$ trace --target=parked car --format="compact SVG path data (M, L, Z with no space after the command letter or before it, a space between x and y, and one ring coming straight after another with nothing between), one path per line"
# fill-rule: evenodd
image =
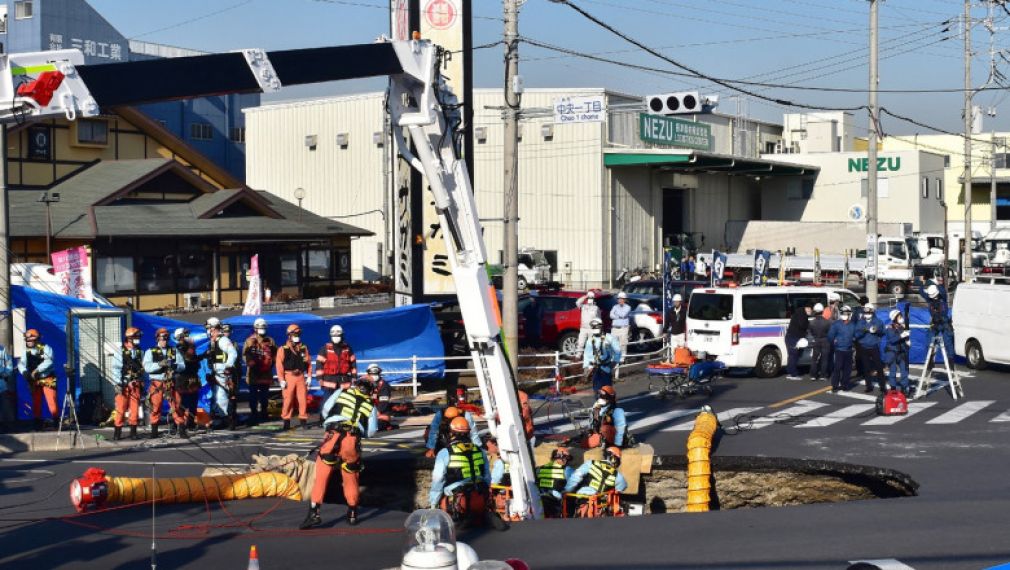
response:
M663 281L660 279L652 279L650 280L641 280L626 284L622 289L626 293L630 295L635 294L640 294L658 296L661 300L663 293ZM689 299L691 291L700 287L705 287L709 285L707 281L691 280L676 280L672 282L673 294L680 294L683 298L685 302ZM656 309L661 310L661 306Z
M840 295L842 303L855 309L860 306L859 298L848 290L834 287L797 286L793 287L747 287L694 289L689 301L687 321L687 345L693 351L703 351L715 356L729 367L753 368L756 376L766 378L777 376L782 366L785 350L785 332L793 312L799 308L816 303L827 304L827 294L831 291Z

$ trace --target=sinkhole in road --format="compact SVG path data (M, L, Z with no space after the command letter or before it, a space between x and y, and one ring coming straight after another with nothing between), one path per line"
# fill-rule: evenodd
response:
M710 505L713 510L783 506L916 496L918 485L908 474L885 468L820 460L769 457L717 456L712 459L712 500ZM362 476L361 501L363 505L407 511L427 507L431 468L429 460L403 464L395 468L369 468ZM657 456L653 458L651 471L640 475L636 493L623 496L626 503L644 505L644 514L676 513L685 511L687 466L685 456ZM339 481L334 486L331 481L331 491L339 494Z

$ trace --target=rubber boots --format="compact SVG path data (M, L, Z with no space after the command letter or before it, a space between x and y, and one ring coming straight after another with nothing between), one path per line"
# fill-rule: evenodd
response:
M159 435L159 424L155 424L151 426L150 439L158 439Z
M284 420L282 429L283 431L287 431L291 429L291 425L290 420Z
M130 439L135 440L139 439L138 438L137 429L137 425L131 425L130 428Z
M118 441L122 439L122 428L120 427L115 427L114 430L113 439L114 441Z
M178 435L180 438L187 439L189 438L189 436L186 425L181 423L178 427Z
M299 527L300 530L306 530L318 526L322 523L319 510L319 506L310 507L309 513L306 518Z
M355 526L358 522L358 516L356 507L349 507L347 515L348 525Z

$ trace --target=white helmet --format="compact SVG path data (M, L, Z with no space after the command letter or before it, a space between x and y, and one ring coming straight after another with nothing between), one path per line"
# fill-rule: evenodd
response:
M371 375L378 375L382 373L382 369L377 363L372 363L368 365L366 372Z
M828 301L831 302L837 302L841 300L841 295L836 292L829 292L828 295Z
M173 334L173 338L178 342L189 333L188 329L181 327L175 329Z
M598 318L593 318L590 323L590 327L593 329L602 329L603 325L603 321L602 320Z
M674 295L672 300L675 302L678 301L683 301L683 299L682 295L678 293Z
M932 300L938 297L940 292L938 286L934 284L930 284L926 289L927 294Z
M897 318L901 316L902 312L898 309L892 309L889 313L889 317L892 322L895 322Z
M589 299L595 299L595 292L593 291L588 291L586 297Z
M219 318L215 317L211 317L206 320L205 327L206 329L221 328L221 322Z
M263 329L267 329L267 323L265 319L261 318L254 319L253 328L256 330Z
M627 294L623 291L619 293L617 297L619 299L627 299Z
M821 303L816 303L813 308L813 312L819 313L823 312L825 308L823 304Z
M336 337L343 336L343 330L342 326L338 325L334 325L330 328L329 333L331 337Z

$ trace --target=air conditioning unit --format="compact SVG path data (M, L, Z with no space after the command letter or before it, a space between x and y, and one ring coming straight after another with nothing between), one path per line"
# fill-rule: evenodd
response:
M184 293L183 296L185 307L186 309L193 310L201 308L203 305L203 293Z

